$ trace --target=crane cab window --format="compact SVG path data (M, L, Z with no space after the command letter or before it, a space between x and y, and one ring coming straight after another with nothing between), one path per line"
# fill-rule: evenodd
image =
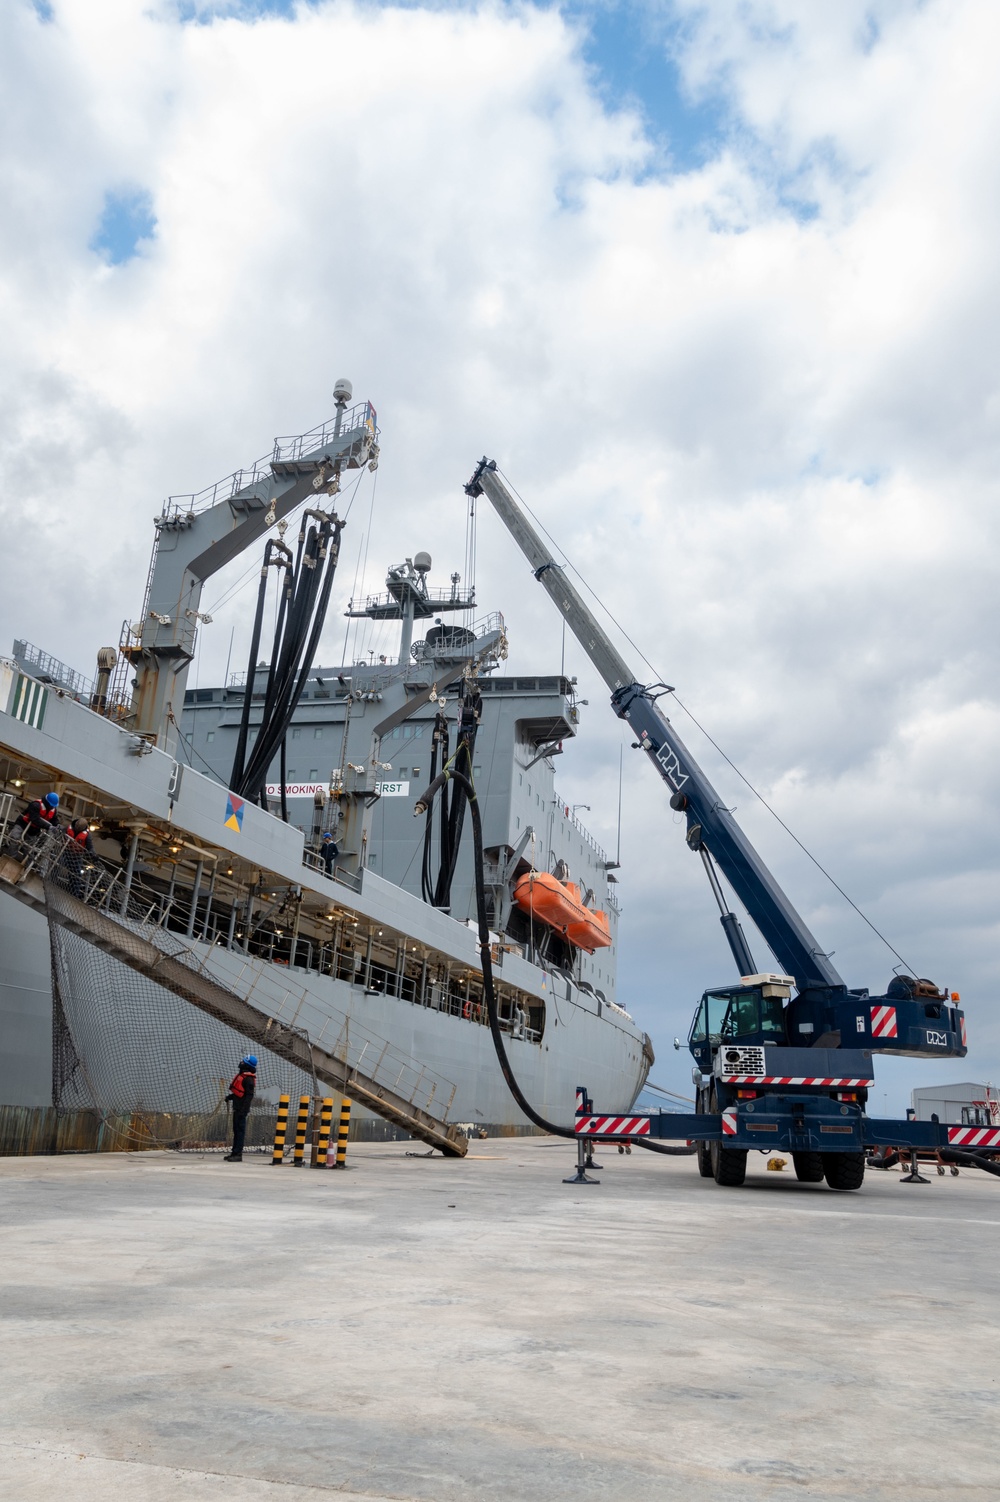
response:
M689 1041L693 1044L703 1043L707 1040L714 1046L721 1042L722 1026L730 1000L729 993L706 993L696 1016Z
M725 1037L730 1040L759 1041L763 1043L784 1041L785 1035L784 1013L781 999L776 997L763 998L759 990L755 989L735 994L731 997L722 1030Z

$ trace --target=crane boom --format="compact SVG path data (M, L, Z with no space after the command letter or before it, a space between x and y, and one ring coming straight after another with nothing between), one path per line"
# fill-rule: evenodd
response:
M659 1134L697 1141L699 1173L721 1184L743 1184L749 1150L765 1146L791 1151L798 1179L812 1183L824 1176L833 1189L857 1189L864 1176L866 1146L887 1141L911 1145L911 1177L916 1179L916 1147L951 1145L938 1126L924 1139L907 1123L871 1123L865 1114L876 1052L927 1058L963 1058L967 1052L965 1016L955 1005L960 997L926 980L895 974L883 996L847 986L659 706L658 699L673 691L664 684L643 684L617 650L500 477L494 462L482 459L465 489L470 497L485 494L531 564L534 573L610 690L612 707L630 726L670 792L671 808L686 813L688 846L702 858L740 977L740 983L705 991L690 1027L688 1045L695 1062L696 1114L657 1119ZM757 973L736 914L729 912L715 866L723 872L786 974ZM621 1119L595 1118L586 1103L577 1119L577 1133L620 1129ZM636 1118L635 1132L653 1134L653 1120Z
M465 490L469 495L485 494L531 564L536 579L541 583L610 690L614 711L629 723L642 747L671 791L671 805L687 814L687 842L693 851L711 856L721 869L784 971L794 977L800 992L845 993L845 983L681 739L656 702L663 685L643 686L610 640L497 473L494 461L482 460ZM723 925L741 973L747 973L750 954L734 915L723 913Z

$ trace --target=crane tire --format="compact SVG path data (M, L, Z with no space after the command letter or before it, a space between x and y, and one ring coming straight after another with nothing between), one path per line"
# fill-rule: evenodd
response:
M839 1191L851 1191L859 1189L863 1183L865 1167L865 1156L863 1152L822 1153L825 1178L830 1188Z
M824 1178L824 1167L823 1156L818 1152L792 1152L792 1159L797 1181L805 1183L821 1183Z
M713 1178L717 1184L727 1187L740 1187L745 1181L747 1162L747 1150L731 1149L723 1148L717 1141L710 1144L710 1158Z
M709 1142L699 1141L697 1145L697 1161L699 1173L702 1178L714 1178Z

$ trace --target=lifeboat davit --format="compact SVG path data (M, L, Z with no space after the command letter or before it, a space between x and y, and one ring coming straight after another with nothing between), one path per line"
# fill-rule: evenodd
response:
M589 909L583 904L579 887L571 882L561 882L549 873L528 872L517 881L514 888L514 899L522 910L556 930L575 946L591 953L596 949L610 946L612 941L607 917L603 911Z

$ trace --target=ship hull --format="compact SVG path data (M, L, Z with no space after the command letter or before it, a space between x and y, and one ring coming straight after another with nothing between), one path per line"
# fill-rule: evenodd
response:
M301 969L266 965L264 982L273 988L273 1013L288 1021L288 1006L280 1000L291 984L295 994L294 1020L317 1045L335 1049L345 1027L355 1026L374 1036L391 1039L394 1050L421 1062L455 1090L447 1114L450 1121L518 1127L530 1124L512 1098L499 1066L490 1029L481 1021L459 1017L389 995L366 993L363 988ZM557 977L551 982L558 993L548 1000L546 1032L539 1041L507 1036L504 1040L511 1066L525 1096L537 1111L558 1124L571 1125L577 1085L584 1085L603 1111L627 1112L646 1080L650 1064L641 1035L625 1014L604 1007ZM223 984L238 983L244 957L217 947L199 946L205 968Z

